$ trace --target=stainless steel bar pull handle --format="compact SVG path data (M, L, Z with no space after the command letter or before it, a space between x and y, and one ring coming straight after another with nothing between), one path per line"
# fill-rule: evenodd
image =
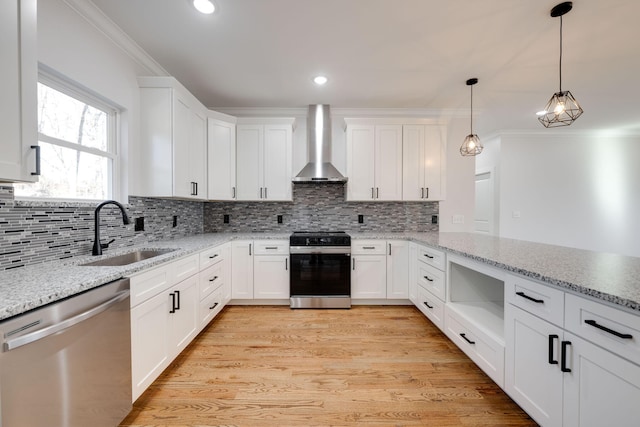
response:
M251 257L252 253L252 244L249 244L249 254Z
M4 347L5 351L9 351L47 337L77 324L95 316L105 311L114 305L126 299L129 295L129 290L119 292L112 298L84 312L58 323L5 342Z

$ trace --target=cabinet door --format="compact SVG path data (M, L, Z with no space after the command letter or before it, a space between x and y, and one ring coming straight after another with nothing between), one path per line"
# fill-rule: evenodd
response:
M402 138L403 142L403 200L410 201L419 201L424 200L425 193L424 188L424 184L425 180L424 175L425 172L424 157L425 126L421 125L405 125L403 128L403 134Z
M408 242L404 241L393 241L387 241L387 278L386 282L387 290L386 297L389 299L406 299L409 297L408 288L409 264L408 251Z
M386 255L352 255L351 294L352 299L366 299L370 298L375 299L386 298Z
M208 190L208 198L212 200L234 200L236 196L236 133L234 124L210 118L208 120Z
M507 305L505 312L505 390L526 412L540 424L546 426L561 426L563 411L563 374L560 369L560 343L563 338L563 330L512 305Z
M237 125L236 157L237 163L236 175L237 193L236 200L258 201L262 200L263 192L263 178L264 174L263 167L263 150L264 146L263 141L263 126L259 125Z
M352 125L347 128L347 174L348 178L347 189L347 200L360 201L367 201L375 199L375 126L359 125Z
M174 90L173 92L174 100L173 135L173 195L179 197L192 197L193 189L189 168L189 142L192 123L191 122L191 113L188 105L179 98Z
M30 147L37 144L37 76L36 31L37 21L36 0L5 0L0 3L0 71L0 84L2 89L0 99L0 128L1 132L0 147L0 180L37 182L36 169L35 150Z
M416 244L412 242L409 242L408 251L408 288L409 298L415 305L419 305L418 295L417 280L418 248Z
M170 362L171 358L170 353L169 332L170 301L166 293L164 292L131 309L131 322L132 380L132 389L134 402L160 374Z
M608 351L566 332L565 340L571 343L568 350L570 357L570 363L568 367L572 371L564 375L564 399L565 403L564 422L564 427L592 427L607 426L626 427L637 426L640 419L640 366L630 362Z
M231 266L232 299L253 299L254 294L253 290L254 286L253 261L253 241L234 241L231 245L232 249L231 262Z
M199 329L199 318L198 314L199 304L198 276L196 275L181 282L170 291L167 295L167 299L172 309L170 312L170 327L169 332L171 348L170 353L173 357L177 356L191 341L196 335Z
M275 255L261 255L254 257L254 271L255 275L254 284L254 298L259 299L287 299L290 297L289 280L289 256Z
M264 125L264 186L263 199L271 201L292 201L292 130L291 126L283 125Z
M402 200L402 125L375 126L375 196L376 200L392 201L397 200Z
M421 157L424 167L424 184L425 190L423 199L433 201L445 199L444 183L445 161L445 144L442 135L442 129L438 126L425 126L425 138Z
M203 200L207 199L207 124L206 117L199 112L191 110L190 115L190 133L188 149L189 149L189 180L194 187L192 193L192 198Z

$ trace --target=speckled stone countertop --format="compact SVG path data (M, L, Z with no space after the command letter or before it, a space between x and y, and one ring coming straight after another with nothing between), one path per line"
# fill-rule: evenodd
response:
M434 233L349 233L353 239L404 239L421 243L469 258L552 285L567 289L624 307L640 314L640 258L570 248L558 246L470 233Z
M503 269L621 306L640 314L640 258L588 251L556 246L468 233L446 233L426 232L422 233L349 233L353 239L403 239L435 247ZM107 252L103 258L119 255L137 249L171 248L175 251L126 266L114 267L88 267L78 265L102 258L87 256L0 272L0 320L7 318L109 282L165 262L233 240L254 239L288 239L290 233L212 233L171 240L161 241Z
M0 272L0 320L4 319L93 288L120 278L129 276L137 272L232 240L253 239L288 239L290 233L269 234L263 233L212 233L150 243L107 251L101 256L76 257L55 262L49 262L22 268ZM130 252L134 250L155 249L159 248L174 249L174 251L149 259L124 266L107 267L81 266L81 264Z

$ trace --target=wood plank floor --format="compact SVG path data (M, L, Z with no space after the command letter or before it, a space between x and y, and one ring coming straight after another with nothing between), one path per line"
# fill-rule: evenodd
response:
M121 426L139 427L184 426L524 426L536 425L525 413L413 306L356 306L349 310L294 310L281 306L231 306L226 308L192 343L138 400Z

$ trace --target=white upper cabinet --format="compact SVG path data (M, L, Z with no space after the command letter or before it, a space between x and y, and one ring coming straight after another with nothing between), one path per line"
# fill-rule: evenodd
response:
M347 123L347 175L349 180L347 184L347 200L354 201L369 201L373 200L386 201L402 200L402 125L367 124L349 119L344 119Z
M216 113L216 117L209 116L208 121L208 130L207 137L208 145L207 149L208 161L208 198L212 200L235 200L236 196L236 127L235 123L236 119L230 116L226 116Z
M0 165L0 182L37 182L39 170L37 154L37 64L36 42L37 20L37 0L3 0L0 4L0 69L0 81L2 96L0 96Z
M236 200L255 201L292 201L292 140L294 119L238 119L236 131Z
M139 190L142 196L173 197L196 199L207 199L207 127L206 110L202 104L172 77L139 77L138 81L140 88L140 102L141 106L140 119L140 144L141 148L139 170L140 183Z
M442 127L435 125L403 125L403 200L410 201L436 201L445 199L444 183L445 161L445 151L444 140L442 136Z

